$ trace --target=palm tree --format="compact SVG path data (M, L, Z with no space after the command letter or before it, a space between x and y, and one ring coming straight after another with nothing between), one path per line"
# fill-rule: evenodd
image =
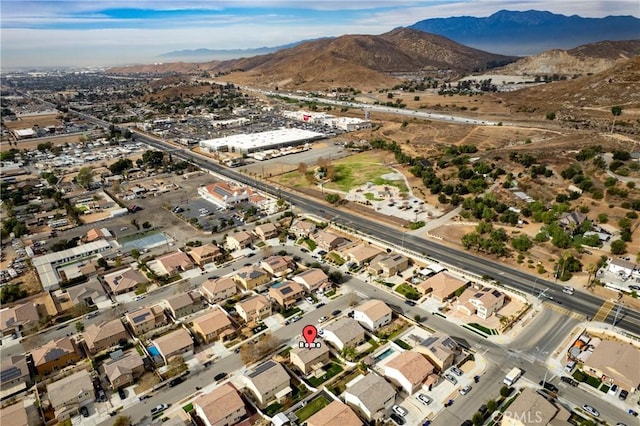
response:
M613 133L615 125L616 117L621 115L622 113L622 107L618 106L614 106L611 108L611 112L613 116L613 121L611 131L611 133Z
M592 279L595 275L598 269L598 266L594 263L589 263L587 267L587 270L589 274L588 277L587 288L591 288L593 284L593 280Z

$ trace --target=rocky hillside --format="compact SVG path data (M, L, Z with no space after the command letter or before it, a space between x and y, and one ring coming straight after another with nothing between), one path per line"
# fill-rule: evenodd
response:
M568 50L562 50L556 49L547 51L521 59L502 68L500 72L511 75L551 75L556 74L570 76L578 74L598 73L605 71L615 65L617 61L626 60L640 54L640 40L632 40L628 41L605 41L581 46Z

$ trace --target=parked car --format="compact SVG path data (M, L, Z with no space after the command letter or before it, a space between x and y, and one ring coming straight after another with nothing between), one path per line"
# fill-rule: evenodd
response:
M168 386L170 387L174 387L181 383L182 383L183 379L180 377L176 377L169 382Z
M321 323L327 320L327 317L326 316L322 316L322 317L318 319L318 323Z
M628 391L623 389L624 390L621 390L618 396L619 399L625 401L628 396Z
M467 385L460 389L459 392L461 395L465 395L469 393L472 389L473 388L469 385Z
M396 424L401 426L405 424L406 422L404 418L400 416L395 413L391 413L390 417Z
M341 312L341 310L335 310L331 312L331 314L332 316L336 316L340 314Z
M416 306L416 303L414 301L410 300L405 300L405 302L404 303L409 306L414 307L412 306Z
M169 405L167 404L160 404L150 410L151 414L153 415L158 414L163 411L164 411L169 408Z
M326 305L324 302L322 302L316 305L316 309L318 309Z
M572 378L567 376L562 376L560 380L574 387L577 387L579 383L579 382Z
M600 415L599 411L593 407L587 404L584 404L582 407L583 410L594 417L599 417Z
M220 373L219 373L214 376L214 380L217 381L223 380L227 375L227 373L226 372L222 372Z
M618 387L616 384L613 384L610 388L608 392L607 391L608 395L610 395L615 396L619 388Z
M400 416L404 417L405 416L408 414L408 410L403 407L398 405L394 405L392 408L393 412Z
M423 404L428 405L433 401L430 397L422 393L419 393L417 397L419 401L421 401Z
M314 299L308 296L306 298L305 296L305 301L306 301L311 304L315 303Z
M81 406L79 410L80 414L84 417L88 417L89 415L88 408L85 406Z
M455 385L457 384L457 379L452 375L447 373L447 374L444 375L444 378L450 382Z
M119 388L118 390L118 394L121 400L124 400L126 397L126 392L123 388Z
M463 375L463 372L458 368L454 366L455 367L451 367L450 371L457 376L460 377Z
M557 393L559 390L556 386L549 382L545 382L544 380L541 380L539 383L542 387L552 392L553 392Z

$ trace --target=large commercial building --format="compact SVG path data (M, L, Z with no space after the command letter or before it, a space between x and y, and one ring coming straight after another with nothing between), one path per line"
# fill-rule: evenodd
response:
M250 153L270 149L299 145L321 139L325 138L325 134L302 129L290 128L285 128L281 129L250 134L241 134L208 140L204 140L199 143L200 148L207 152L227 151L241 153Z

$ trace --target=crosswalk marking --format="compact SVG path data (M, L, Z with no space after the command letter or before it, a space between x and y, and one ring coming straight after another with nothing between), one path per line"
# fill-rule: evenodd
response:
M594 323L595 322L604 322L615 305L616 304L610 301L611 300L606 300L602 305L598 311L593 318Z
M557 304L545 301L543 305L547 308L554 311L566 316L579 320L584 320L585 316L576 312L570 310L557 305Z

